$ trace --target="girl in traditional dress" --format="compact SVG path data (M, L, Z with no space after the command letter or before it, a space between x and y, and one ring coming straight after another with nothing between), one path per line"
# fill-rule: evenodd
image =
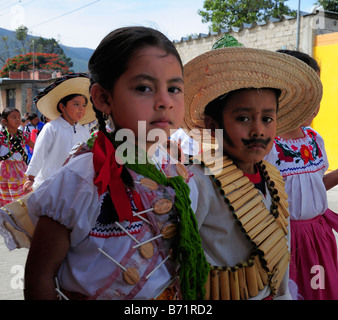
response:
M27 168L27 162L28 158L25 146L28 144L32 149L34 146L34 142L30 141L29 134L18 129L21 123L20 111L14 108L6 108L2 114L2 121L4 128L0 133L0 190L1 194L0 199L0 207L22 197L25 193L23 190L23 186L26 180L25 172Z
M324 141L320 134L310 127L312 121L319 111L319 102L317 107L307 120L294 129L276 137L273 148L266 158L269 162L277 167L281 172L289 198L290 221L291 231L291 248L290 279L295 282L290 282L290 287L295 299L316 300L338 300L338 267L336 239L332 229L338 230L338 215L328 208L327 191L338 183L338 169L327 174L328 160L325 149ZM320 68L315 60L306 54L296 51L282 51L282 52L296 57L305 62L320 75Z
M89 62L89 69L91 76L91 98L100 128L97 136L88 144L89 152L84 148L53 176L45 181L27 200L30 217L36 226L26 265L25 280L25 298L30 299L56 299L58 294L64 298L89 299L175 299L179 297L186 299L202 299L208 269L202 249L194 215L190 207L188 180L189 176L184 166L167 163L158 168L147 160L146 152L155 144L139 134L139 125L143 125L144 137L156 130L164 133L159 142L166 142L170 134L170 129L179 129L184 113L184 86L181 60L175 47L164 35L153 29L141 27L128 27L115 30L105 37L93 54ZM137 150L121 165L121 160L125 153L118 150L123 147L120 132L135 137L135 142L126 141ZM108 134L104 118L111 117L116 130Z

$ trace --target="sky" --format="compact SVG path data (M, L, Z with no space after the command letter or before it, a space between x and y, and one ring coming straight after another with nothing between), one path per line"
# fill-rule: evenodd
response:
M183 37L193 34L209 33L208 24L202 23L202 17L197 13L199 9L203 9L204 0L53 0L0 0L0 27L13 31L21 25L27 26L29 34L46 38L54 38L64 45L75 47L83 47L95 49L106 34L115 29L120 27L140 25L154 28L162 32L171 40L179 40ZM301 11L310 12L312 7L316 0L301 0ZM298 0L289 0L284 3L296 11L298 7Z

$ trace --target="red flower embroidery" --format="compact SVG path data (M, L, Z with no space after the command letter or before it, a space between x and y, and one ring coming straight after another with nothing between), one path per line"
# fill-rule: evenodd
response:
M286 156L284 153L283 149L277 144L275 144L277 152L278 152L278 156L279 160L282 160L286 162L293 162L293 157L289 156Z
M306 130L311 134L312 134L313 137L316 141L317 133L316 132L310 129Z
M309 148L305 145L302 145L300 150L302 159L303 159L305 165L306 164L311 160L312 162L314 159L312 153Z

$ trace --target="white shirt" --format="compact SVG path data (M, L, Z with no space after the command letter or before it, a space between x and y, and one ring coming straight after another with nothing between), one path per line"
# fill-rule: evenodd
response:
M41 183L49 177L63 165L68 156L69 152L76 143L81 142L85 142L89 139L90 135L89 131L79 124L75 125L76 134L74 131L74 127L60 116L60 117L45 124L36 141L32 158L25 174L35 176L35 181L33 185L34 189L38 187Z

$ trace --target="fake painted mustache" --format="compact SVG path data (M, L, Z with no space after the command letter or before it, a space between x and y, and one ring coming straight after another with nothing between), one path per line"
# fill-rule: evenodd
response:
M266 146L270 143L271 139L271 138L264 139L260 138L259 139L255 138L251 139L242 139L243 144L247 146L250 145L256 144L260 144L264 146Z

